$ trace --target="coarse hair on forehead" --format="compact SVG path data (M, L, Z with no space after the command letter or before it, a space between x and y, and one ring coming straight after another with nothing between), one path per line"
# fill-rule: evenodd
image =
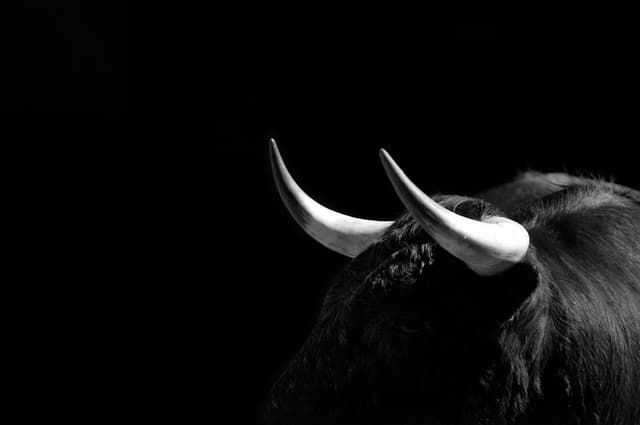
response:
M367 309L374 308L392 292L405 291L412 287L426 268L434 263L434 254L437 244L414 217L407 212L397 218L387 231L362 254L348 263L334 278L325 297L319 323L324 329L323 335L329 335L332 329L341 334L347 325L352 326L354 319L353 312L355 304L364 301ZM461 215L478 220L493 216L504 215L500 210L488 203L479 199L454 195L437 195L433 198L447 208Z

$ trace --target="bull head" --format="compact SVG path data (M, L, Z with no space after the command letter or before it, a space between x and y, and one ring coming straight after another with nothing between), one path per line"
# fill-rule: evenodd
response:
M484 363L494 356L488 352L468 354L484 345L484 350L491 351L477 333L479 329L491 329L508 318L529 294L535 282L524 265L530 236L523 226L505 217L492 205L479 199L456 197L431 198L418 189L385 151L379 151L382 164L395 190L409 212L393 221L378 221L352 217L330 210L310 198L292 178L283 161L275 141L270 142L270 156L274 179L281 198L296 222L319 243L353 260L336 276L325 298L320 316L308 340L273 387L265 416L276 423L317 424L347 424L436 423L423 421L440 405L457 396L459 385L492 381L484 375L495 370ZM521 280L524 268L527 285L508 285L515 279ZM475 320L480 326L468 326ZM505 298L505 288L512 292Z

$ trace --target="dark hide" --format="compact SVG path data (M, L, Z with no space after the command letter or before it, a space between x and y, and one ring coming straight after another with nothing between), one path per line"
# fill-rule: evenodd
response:
M435 244L410 215L403 215L381 239L339 272L327 294L319 318L309 338L274 385L264 415L268 422L287 424L604 424L640 425L640 193L609 183L555 174L528 173L513 182L472 198L442 196L434 198L446 207L473 219L503 214L525 225L531 236L531 248L524 262L495 277L480 277Z

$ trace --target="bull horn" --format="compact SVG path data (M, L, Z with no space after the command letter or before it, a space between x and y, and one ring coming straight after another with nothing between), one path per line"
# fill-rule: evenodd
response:
M381 148L380 156L386 172L397 194L412 215L440 246L467 265L471 270L480 275L487 276L495 275L506 270L523 259L529 246L529 236L527 230L517 222L504 217L491 217L478 221L457 214L445 208L433 200L412 183L387 152Z
M394 221L379 221L356 218L336 212L323 206L315 201L305 193L293 179L287 169L279 152L275 140L271 138L270 149L270 157L273 174L279 194L290 213L295 220L310 236L329 249L349 257L355 257L361 253L391 225Z

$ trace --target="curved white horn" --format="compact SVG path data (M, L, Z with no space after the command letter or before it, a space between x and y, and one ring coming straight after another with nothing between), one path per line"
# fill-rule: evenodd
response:
M409 179L385 150L381 148L380 156L386 172L397 194L412 215L435 240L444 249L462 261L477 274L488 276L497 274L510 268L524 257L529 245L529 236L527 230L517 222L504 217L493 217L478 221L459 215L445 208L426 195L414 184Z
M275 140L271 139L270 148L271 167L278 191L285 205L294 219L310 236L323 245L332 250L349 257L355 257L361 253L391 225L394 221L379 221L356 218L339 213L329 209L316 202L303 191L293 179L287 169L278 150Z

